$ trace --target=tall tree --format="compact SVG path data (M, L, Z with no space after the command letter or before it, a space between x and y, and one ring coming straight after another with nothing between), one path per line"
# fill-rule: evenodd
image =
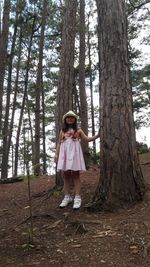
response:
M7 56L8 37L9 27L9 21L10 7L10 0L5 0L4 3L3 20L2 27L2 31L0 35L0 132L1 134L2 124L2 105L3 91L4 77L6 64Z
M142 199L144 194L145 189L143 177L139 162L136 146L134 123L133 118L132 93L130 79L127 44L127 27L125 11L125 0L97 0L98 20L98 31L100 58L100 118L101 130L100 134L101 138L100 157L100 179L93 201L93 207L97 209L112 207L118 207L126 205Z
M25 69L26 69L25 75L24 88L23 98L22 101L20 114L19 119L18 127L16 137L15 154L14 174L14 177L16 177L18 172L18 154L19 149L20 135L22 123L24 111L25 106L25 102L27 101L28 90L29 74L31 59L31 51L33 42L33 38L35 27L36 16L34 16L32 20L31 33L29 41L27 57ZM34 148L32 152L34 155Z
M15 51L16 42L18 27L18 9L16 9L16 19L14 27L14 31L12 40L11 51L9 57L8 72L8 76L7 81L8 79L7 86L6 105L6 109L5 113L4 124L2 132L3 136L3 148L2 153L3 151L2 162L2 167L1 174L3 179L6 178L7 178L8 166L8 156L7 158L8 152L8 146L9 132L8 134L9 128L9 124L10 106L11 99L12 85L12 78L13 66L13 62Z
M91 114L92 130L92 136L96 135L95 134L95 128L94 113L94 109L93 92L93 75L92 64L92 60L91 49L92 51L90 40L90 23L89 19L90 19L91 12L89 12L88 17L88 22L87 29L88 27L87 40L88 53L89 67L88 65L89 72L90 88L90 94L91 102L90 100L91 108L90 106L91 110ZM96 141L93 141L93 150L94 158L96 158Z
M56 115L56 138L58 142L58 139L59 133L62 126L62 118L65 112L72 109L73 105L72 97L73 89L74 67L74 58L75 36L75 31L76 17L77 1L75 0L66 0L65 2L65 6L63 22L62 38L61 53L60 65L59 76L57 94ZM62 180L59 174L56 178L56 183L57 185L62 184Z
M42 18L41 27L41 31L39 47L39 58L37 75L36 90L36 98L35 117L35 144L36 148L35 153L35 171L34 171L36 175L40 175L40 146L41 130L40 125L41 121L40 117L41 113L40 96L41 97L42 90L41 90L43 82L43 58L44 40L44 36L45 28L47 13L47 7L48 3L47 0L43 0Z
M87 104L87 100L85 86L85 0L80 0L80 14L79 33L80 38L79 57L79 82L80 108L81 127L84 132L88 135L88 116L87 109L88 111ZM85 159L86 164L88 164L88 143L86 142L82 142L82 147Z

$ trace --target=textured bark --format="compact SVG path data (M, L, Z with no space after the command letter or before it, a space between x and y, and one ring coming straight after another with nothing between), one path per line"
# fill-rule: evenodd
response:
M19 123L18 126L16 139L15 154L15 158L14 173L14 177L18 176L17 175L18 169L18 156L20 137L21 128L22 124L24 110L26 99L27 101L27 97L28 81L30 67L30 63L31 59L30 59L32 43L33 41L34 30L35 24L35 18L34 18L32 26L32 29L30 39L28 50L27 62L26 66L25 83L24 94L22 102L20 115L19 119Z
M56 139L58 143L58 138L60 130L62 126L62 118L65 112L72 110L73 106L73 91L74 69L74 57L75 35L76 13L77 5L77 1L75 0L66 0L65 3L65 9L63 25L62 36L61 61L60 59L60 72L58 84L57 96L56 117ZM62 175L57 173L56 176L56 185L58 186L63 184Z
M18 60L16 70L16 77L14 89L14 91L13 106L12 111L10 125L9 129L9 133L8 140L7 149L6 162L8 162L8 160L10 149L12 136L13 130L14 121L16 106L18 91L18 87L19 73L21 60L22 44L22 27L20 30L19 42L18 55ZM14 170L12 166L12 168L12 174L14 174L13 172ZM13 147L13 144L12 145ZM13 160L14 162L14 159ZM13 162L12 163L13 165Z
M80 0L80 26L79 33L80 39L79 58L79 86L80 104L80 110L81 126L82 130L88 135L88 114L87 109L88 111L87 103L87 99L85 87L85 0ZM86 165L88 165L89 152L88 151L88 143L86 142L82 142L82 147L84 155Z
M46 159L47 161L46 152L46 141L45 126L45 104L44 91L43 82L42 85L42 130L43 146L43 174L46 174L47 172L47 168Z
M18 24L16 23L15 25L13 37L12 43L11 50L9 58L8 73L7 93L6 106L5 116L4 120L4 124L2 132L3 136L3 140L2 155L2 166L1 173L2 179L6 179L8 174L8 148L9 126L10 128L9 123L10 105L10 99L12 88L12 75L13 61L15 48L17 35L18 28ZM18 17L17 13L16 16L17 17Z
M125 13L125 4L123 0L97 0L98 18L98 32L99 40L100 62L100 112L101 134L100 161L100 180L94 198L94 207L98 209L109 207L118 207L126 205L142 199L144 194L145 189L143 177L140 166L136 146L135 131L133 118L132 93L130 81L127 45L127 29Z
M65 112L66 112L72 109L73 105L72 96L73 91L74 65L74 53L75 37L75 33L76 15L77 1L75 0L66 0L65 10L64 17L63 25L62 40L61 56L60 65L60 72L58 84L57 97L56 118L56 126L57 140L61 128L62 126L62 118Z
M5 0L4 3L3 21L2 24L2 32L0 36L0 132L1 134L2 124L2 105L3 93L3 89L4 77L6 64L7 56L8 37L9 26L9 22L10 4L10 0Z
M39 48L39 59L37 76L36 87L36 98L35 117L35 143L36 147L35 154L35 161L34 174L39 175L40 175L40 148L41 130L41 122L40 118L41 114L41 106L40 102L41 92L42 83L43 67L42 68L43 62L43 57L44 39L44 35L46 20L47 8L47 4L48 6L47 0L43 0L42 22L41 25L41 32Z
M94 114L94 109L93 94L93 79L92 66L91 51L90 37L89 26L89 19L88 22L88 40L87 38L88 51L89 67L89 72L90 86L91 106L91 114L92 130L92 136L96 135L95 134L95 129ZM93 152L95 158L96 156L96 143L97 142L93 141Z

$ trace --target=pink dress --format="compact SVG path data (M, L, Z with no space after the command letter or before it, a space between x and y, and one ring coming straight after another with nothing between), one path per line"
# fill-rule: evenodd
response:
M57 166L57 171L61 170L64 171L70 170L77 171L86 171L84 159L82 150L81 146L80 141L78 138L74 139L72 137L74 133L72 129L71 131L67 133L67 135L64 140L62 140L60 147L59 156Z

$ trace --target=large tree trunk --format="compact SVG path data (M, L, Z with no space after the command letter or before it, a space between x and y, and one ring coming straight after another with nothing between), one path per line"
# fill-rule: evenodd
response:
M98 18L98 30L100 59L100 105L101 111L100 118L101 128L100 167L100 177L99 184L95 193L93 207L97 209L124 206L135 202L142 199L145 191L143 176L141 170L137 153L133 116L132 99L132 93L129 75L129 66L127 48L127 26L125 12L125 2L122 0L97 0Z
M64 19L63 23L62 42L61 54L60 67L60 72L58 84L57 98L56 117L56 138L58 142L58 139L59 133L62 126L62 118L65 112L72 109L73 105L73 89L74 67L74 56L75 34L76 12L77 5L77 1L75 0L66 0ZM56 174L56 185L62 185L62 178L60 174Z
M12 85L12 74L13 62L14 54L16 43L17 34L18 28L18 23L16 22L14 30L14 33L12 42L11 51L9 59L8 74L8 78L6 102L6 110L5 115L4 124L2 132L3 136L3 140L2 157L2 168L1 173L2 179L6 179L8 174L8 146L9 132L8 134L9 128L9 123L10 105L10 101ZM16 11L16 20L17 22L18 15Z
M36 89L36 98L35 117L35 143L36 147L35 154L35 161L34 174L36 175L40 175L40 151L41 127L40 129L41 123L41 118L40 120L41 112L41 107L40 103L41 91L42 83L43 69L42 64L43 66L43 57L44 39L45 26L46 22L47 6L48 5L47 0L43 0L42 22L41 25L41 32L39 48L39 59L37 76Z
M8 37L9 26L9 22L10 4L10 0L5 0L4 3L3 21L2 26L2 32L0 36L0 133L1 135L2 123L2 107L3 89L4 77L6 64L7 56Z
M88 114L87 109L88 111L87 102L87 98L85 88L85 0L80 0L80 17L79 32L80 40L79 59L79 81L80 109L81 127L84 132L88 135ZM82 142L82 147L84 155L86 166L88 166L89 153L88 150L88 143L86 142Z

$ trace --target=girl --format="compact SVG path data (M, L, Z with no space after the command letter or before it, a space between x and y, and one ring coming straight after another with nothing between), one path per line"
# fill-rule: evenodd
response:
M74 182L75 192L75 196L74 200L73 209L79 209L81 205L81 198L80 194L81 186L80 175L80 171L86 171L85 164L81 147L80 143L80 139L82 139L87 142L93 141L97 139L99 136L99 132L97 135L90 137L87 136L82 130L77 128L77 120L78 116L72 111L68 111L63 117L63 127L61 131L60 130L59 141L59 142L56 149L55 159L54 157L55 162L57 162L57 171L62 170L64 173L64 193L65 195L63 200L61 204L60 203L60 208L63 208L73 201L72 197L70 195L70 177L72 177Z

